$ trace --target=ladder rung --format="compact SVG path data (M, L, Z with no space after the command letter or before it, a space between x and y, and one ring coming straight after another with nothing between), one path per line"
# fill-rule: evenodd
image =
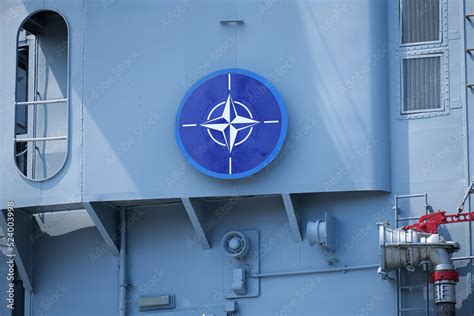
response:
M23 138L15 139L15 142L19 142L20 143L25 142L44 141L50 141L63 140L67 140L67 136L55 136L51 137L46 137L28 138Z
M67 99L51 99L53 100L48 100L30 101L20 102L16 102L16 105L31 105L48 104L61 103L65 103L69 100Z
M426 311L426 308L424 307L422 308L402 308L401 307L400 312L407 312L422 311Z
M422 193L418 194L414 194L400 195L395 196L399 199L406 199L420 197L425 197L426 195L426 193Z
M418 220L421 218L419 217L402 217L398 218L398 221L402 221L413 220Z
M399 288L402 290L415 289L419 288L423 289L424 287L424 285L409 285L407 286L400 286Z

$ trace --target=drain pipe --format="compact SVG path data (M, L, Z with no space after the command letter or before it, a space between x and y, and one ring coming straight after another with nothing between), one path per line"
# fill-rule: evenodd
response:
M386 223L381 223L379 226L379 240L381 263L379 270L380 275L387 276L388 272L402 268L406 268L410 272L414 271L415 267L425 262L429 262L433 268L430 280L434 287L435 301L438 316L454 316L456 300L455 286L459 279L459 276L452 262L451 254L459 250L459 245L457 242L447 241L438 234L433 234L421 232L410 229L390 229Z
M120 251L119 260L120 280L119 278L120 285L119 308L119 316L126 316L127 312L127 292L128 284L126 279L127 277L126 265L127 251L127 232L126 221L127 223L126 214L126 208L122 206L120 208L120 223L119 227L120 233Z

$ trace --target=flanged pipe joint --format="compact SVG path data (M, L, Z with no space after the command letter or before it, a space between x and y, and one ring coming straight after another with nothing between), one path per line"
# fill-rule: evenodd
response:
M378 272L385 275L389 272L401 268L405 268L409 271L414 271L415 267L428 261L432 266L431 281L434 287L435 299L439 316L449 316L454 315L456 299L455 288L459 278L451 259L451 254L459 250L458 242L448 241L438 234L432 234L419 232L411 229L405 230L401 228L397 229L391 229L386 222L379 224L379 240L381 264Z

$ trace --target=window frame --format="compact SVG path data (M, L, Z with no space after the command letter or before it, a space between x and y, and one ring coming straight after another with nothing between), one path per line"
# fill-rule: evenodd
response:
M406 120L444 116L449 115L450 111L449 82L449 60L448 37L447 15L448 7L448 0L440 0L440 26L442 29L442 36L439 41L431 42L409 43L409 45L402 44L402 31L401 0L397 0L394 5L396 18L395 33L396 38L395 43L399 43L395 47L395 76L396 116L398 120ZM441 88L442 108L438 109L429 109L421 111L411 112L407 112L403 111L403 59L410 58L417 56L428 56L437 54L442 55L440 74L441 74Z
M64 14L55 9L45 8L46 9L35 10L26 16L19 25L16 33L14 49L15 49L15 63L15 76L14 105L13 157L13 161L18 172L24 179L34 182L43 182L49 180L59 174L66 164L69 156L70 144L70 87L70 71L71 59L70 61L71 51L70 26ZM18 83L18 53L20 34L26 22L35 15L42 12L52 12L60 16L65 24L67 37L66 42L67 46L66 59L66 86L64 99L59 99L63 101L57 103L58 99L48 99L43 101L39 100L29 101L25 102L17 101ZM18 167L17 160L16 148L18 141L28 143L27 150L28 151L33 147L32 144L39 142L44 143L58 137L38 137L38 140L30 141L22 137L18 137L16 130L17 112L16 107L20 105L30 107L41 103L44 104L63 103L65 105L56 105L58 106L66 106L66 128L65 135L60 140L66 142L66 148L63 161L59 168L46 177L38 178L37 179L24 174ZM31 159L28 156L27 160L29 164ZM33 165L28 165L28 169L32 168ZM37 62L35 60L35 66L37 66ZM28 80L32 79L28 75ZM30 117L30 113L27 113L28 117Z

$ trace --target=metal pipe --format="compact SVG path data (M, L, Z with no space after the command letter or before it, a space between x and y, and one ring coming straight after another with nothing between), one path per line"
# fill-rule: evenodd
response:
M384 223L379 226L379 242L382 262L380 271L384 273L405 267L409 271L414 271L414 268L421 263L428 261L434 266L430 278L433 284L434 296L434 301L439 311L445 312L450 310L456 304L456 293L455 288L459 278L451 259L451 254L459 249L459 245L455 242L447 241L437 234L428 234L411 230L396 229L396 230L391 229ZM451 314L437 314L447 316Z
M127 290L128 286L126 278L127 278L126 264L127 252L127 244L126 209L123 205L120 208L120 228L119 226L120 234L120 252L119 259L120 281L119 279L120 286L119 309L120 316L126 316L127 312L127 306L126 302L127 298Z
M384 247L402 248L412 248L410 247L417 248L428 248L426 247L433 248L452 248L454 244L452 243L441 243L443 242L435 243L412 243L406 242L408 243L386 243Z
M464 210L465 204L472 191L473 185L474 183L472 182L471 182L466 191L460 204L457 209L457 214L455 215L458 215Z
M456 315L456 311L455 304L451 303L441 303L436 305L436 315L441 316L454 316Z
M318 274L338 272L344 272L360 270L377 269L380 265L375 264L371 265L363 265L359 266L345 267L329 269L314 270L292 271L281 272L265 273L259 273L250 275L250 277L255 278L266 278L270 277L289 276L297 275L314 274Z
M469 260L470 260L474 259L474 256L466 256L462 257L457 257L450 259L453 261Z

